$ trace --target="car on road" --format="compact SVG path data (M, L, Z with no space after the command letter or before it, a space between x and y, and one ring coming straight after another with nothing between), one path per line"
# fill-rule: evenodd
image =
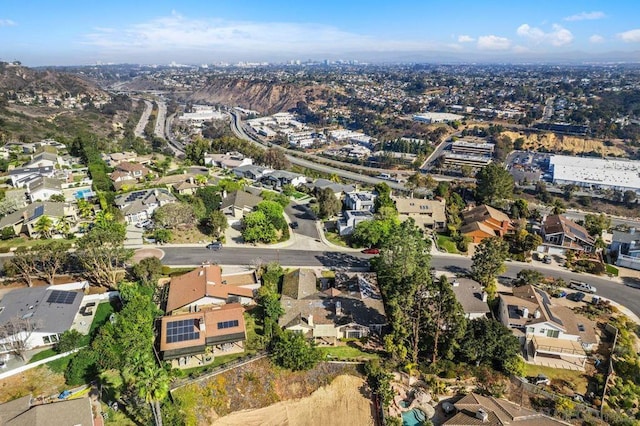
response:
M207 249L217 251L222 249L222 243L216 241L211 243L206 246Z
M298 222L296 221L292 222L291 221L290 227L293 229L297 229L299 226Z
M4 361L0 360L0 369L3 369L7 367L7 363Z
M547 264L551 264L552 263L552 259L549 255L545 255L543 259L543 263Z
M578 281L571 281L569 285L569 288L583 292L594 294L597 290L595 287L584 282Z
M380 252L381 251L377 248L369 248L362 250L362 253L367 254L379 254Z

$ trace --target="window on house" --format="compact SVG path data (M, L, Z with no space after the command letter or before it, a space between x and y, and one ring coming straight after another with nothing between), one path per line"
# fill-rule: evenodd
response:
M555 330L548 330L547 333L547 337L556 338L560 337L559 336L559 331Z
M43 342L46 344L50 344L50 340L48 336L43 336Z

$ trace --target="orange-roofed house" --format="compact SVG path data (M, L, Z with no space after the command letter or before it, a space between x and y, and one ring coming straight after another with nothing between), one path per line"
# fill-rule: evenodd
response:
M208 307L213 307L231 303L238 303L242 305L247 305L253 303L254 291L256 287L255 283L232 280L227 280L222 274L221 268L217 265L210 265L206 264L194 270L181 276L172 278L169 287L165 311L169 314L174 314L184 312L191 312Z
M243 352L246 338L246 330L244 318L244 307L238 303L231 303L226 305L209 307L190 313L182 313L161 317L159 349L162 360L173 361L175 367L191 367L212 362L216 356Z
M464 225L460 228L460 233L470 238L472 243L480 243L484 239L497 236L501 237L508 233L513 231L514 227L510 218L504 213L494 208L487 205L481 205L467 211L462 212L462 216Z

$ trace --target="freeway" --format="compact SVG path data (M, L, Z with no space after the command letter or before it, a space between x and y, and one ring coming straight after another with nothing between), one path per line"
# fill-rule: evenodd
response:
M167 110L165 101L159 98L155 101L158 106L158 113L155 124L154 129L154 135L160 138L165 139L165 128L166 114Z
M163 247L165 255L162 261L165 265L198 265L205 261L225 265L249 265L254 264L255 260L260 259L264 262L276 261L285 266L298 267L362 268L368 268L371 255L367 255L357 252L321 251L307 251L291 249L257 248L228 248L215 252L207 250L203 247ZM571 272L566 270L537 263L530 264L518 262L507 262L507 270L500 278L515 278L518 272L524 269L536 269L548 276L564 279L567 283L573 280L584 281L595 286L598 290L598 295L615 301L625 306L635 314L640 316L640 290L609 279ZM431 265L438 271L447 271L453 273L465 274L470 270L471 260L466 257L451 255L437 254L432 256Z
M153 106L151 102L145 99L144 98L145 108L135 128L134 133L136 137L144 137L144 130L149 120L152 110ZM134 99L139 102L141 99Z

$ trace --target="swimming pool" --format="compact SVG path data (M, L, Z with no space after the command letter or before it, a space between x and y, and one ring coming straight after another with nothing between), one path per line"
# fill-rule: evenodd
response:
M403 426L419 426L426 418L426 416L422 410L415 408L411 410L403 413L402 412Z
M92 197L94 194L92 190L90 189L84 189L77 191L75 194L76 199L84 199Z

